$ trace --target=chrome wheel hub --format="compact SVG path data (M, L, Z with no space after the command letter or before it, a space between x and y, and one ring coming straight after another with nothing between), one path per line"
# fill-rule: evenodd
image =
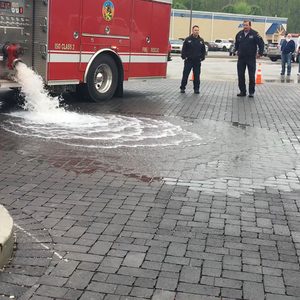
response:
M105 64L100 64L102 65L99 65L95 72L94 81L95 89L100 93L106 93L110 88L112 84L112 71L109 65Z

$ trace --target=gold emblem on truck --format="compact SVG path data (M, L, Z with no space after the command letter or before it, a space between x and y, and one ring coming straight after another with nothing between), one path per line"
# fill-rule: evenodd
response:
M103 18L107 21L111 21L113 19L114 15L114 3L113 5L112 1L108 0L109 1L105 1L102 8L102 12Z

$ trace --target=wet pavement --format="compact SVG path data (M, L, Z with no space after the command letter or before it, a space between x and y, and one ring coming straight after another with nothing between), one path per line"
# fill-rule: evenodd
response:
M48 124L43 132L36 130L37 126L14 114L20 109L0 99L0 201L11 213L15 221L16 247L12 262L0 275L0 299L97 299L209 300L216 299L249 299L285 300L300 299L300 272L299 268L300 242L300 144L300 107L299 103L300 85L292 83L284 86L276 83L266 83L257 87L255 99L236 97L236 82L202 81L201 95L194 95L189 84L186 94L179 94L177 79L125 83L125 97L98 104L83 102L71 94L66 97L67 110L105 120L110 124L111 117L117 118L120 137L113 141L111 132L104 137L100 127L83 137L82 131L69 129L60 136L62 129Z

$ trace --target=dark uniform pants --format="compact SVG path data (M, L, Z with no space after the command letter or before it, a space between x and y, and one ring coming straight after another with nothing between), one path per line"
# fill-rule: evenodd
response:
M187 84L188 79L191 69L193 69L194 77L193 86L194 84L194 89L195 91L199 91L200 85L200 77L201 63L199 60L195 61L194 61L187 59L184 62L184 67L182 79L180 89L185 90L185 88Z
M255 57L247 58L240 58L239 56L237 65L238 77L238 82L239 88L241 93L245 93L246 95L245 73L246 68L247 66L249 77L249 92L250 94L254 94L255 90L255 81L256 63L256 59Z

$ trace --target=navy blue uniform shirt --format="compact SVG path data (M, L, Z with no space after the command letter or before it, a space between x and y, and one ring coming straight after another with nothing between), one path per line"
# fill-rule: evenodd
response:
M205 55L206 51L204 41L200 36L196 37L195 38L192 34L190 36L186 38L183 44L183 46L181 54L182 59L186 59L187 58L194 61L196 60L200 60L201 61L205 59Z
M257 48L259 48L258 52L261 57L263 55L264 47L264 42L260 35L259 35L257 31L250 29L246 36L244 30L242 30L236 35L235 44L235 48L237 52L239 57L244 58L255 58L257 53Z

